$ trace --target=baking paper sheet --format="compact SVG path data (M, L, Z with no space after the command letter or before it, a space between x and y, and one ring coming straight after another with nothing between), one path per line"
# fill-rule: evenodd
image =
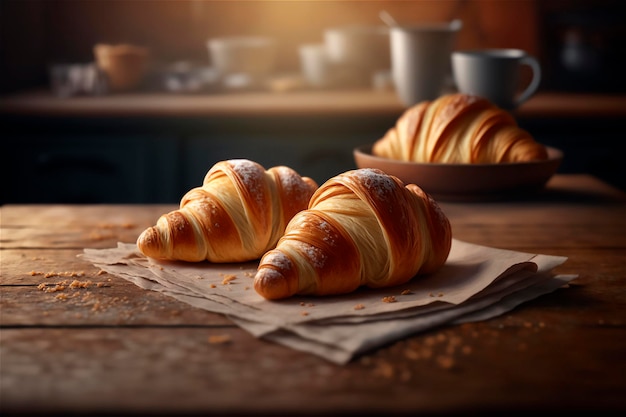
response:
M402 286L380 289L362 288L348 295L319 297L309 296L298 296L272 302L263 298L253 289L253 280L258 262L228 264L194 263L159 261L147 258L139 252L135 244L119 243L116 248L102 249L85 249L83 256L85 260L106 271L130 281L147 290L158 291L199 308L226 315L235 323L255 336L318 355L334 363L345 364L358 355L408 336L437 326L488 319L504 313L527 301L561 288L577 275L554 275L549 272L568 258L512 251L477 245L453 239L451 251L445 265L436 273L417 277Z

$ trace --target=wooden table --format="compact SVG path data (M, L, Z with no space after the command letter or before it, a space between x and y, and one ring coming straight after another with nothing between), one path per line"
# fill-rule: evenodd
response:
M3 206L1 210L0 412L4 414L93 414L97 412L119 415L143 412L179 415L186 413L225 415L371 414L450 415L473 412L592 411L614 413L626 411L626 195L587 175L556 175L544 193L518 201L442 203L457 239L501 248L570 257L554 272L580 275L568 287L532 301L489 321L440 328L402 340L340 366L318 357L255 338L223 316L200 310L156 292L144 290L121 278L103 273L76 257L85 248L109 248L120 242L134 242L139 233L172 206L108 205L92 206ZM39 284L65 281L91 284L54 292L42 291ZM225 335L230 343L214 343Z

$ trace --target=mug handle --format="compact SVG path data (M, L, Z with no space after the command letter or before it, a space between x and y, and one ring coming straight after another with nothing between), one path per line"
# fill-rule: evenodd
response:
M536 91L539 86L541 79L541 68L539 63L536 58L527 55L522 58L520 62L521 65L527 65L531 67L533 76L528 86L520 95L517 99L515 103L515 107L519 106L530 98Z

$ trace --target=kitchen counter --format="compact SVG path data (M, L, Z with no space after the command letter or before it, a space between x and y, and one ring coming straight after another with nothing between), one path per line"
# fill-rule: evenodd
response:
M75 97L63 99L52 96L48 91L36 91L0 98L0 114L8 114L40 116L87 117L216 117L233 116L237 117L264 116L362 116L374 115L396 117L405 109L393 91L355 90L331 91L295 91L270 93L266 92L241 92L226 94L204 94L190 95L159 93L132 93L93 97ZM577 118L606 117L621 118L626 117L626 95L555 93L546 92L537 94L515 112L519 118L553 118L558 117Z
M26 203L35 202L58 203L158 203L175 202L191 187L198 184L212 165L220 160L242 157L254 160L265 166L287 165L321 183L331 176L355 167L352 152L356 146L372 143L394 125L404 109L394 92L386 91L360 90L261 92L235 92L227 94L203 94L133 93L93 97L56 98L48 91L40 90L0 98L0 122L3 128L3 146L14 151L0 154L0 175L20 177L20 183L7 183L1 203ZM592 174L622 189L626 189L624 165L616 146L626 114L626 95L568 94L543 92L536 95L515 112L519 123L542 143L562 150L565 156L559 172Z
M478 322L446 326L410 336L341 365L252 336L224 316L196 308L154 291L143 290L123 278L104 272L77 257L86 248L112 248L119 242L134 242L140 232L175 205L6 205L1 207L0 320L0 408L3 415L188 415L373 415L501 415L512 412L596 413L607 415L626 413L626 360L626 263L626 194L589 175L557 175L551 179L545 191L522 200L462 203L440 202L451 223L455 239L504 249L569 257L554 273L579 275L570 284L494 318ZM56 292L42 291L60 280L91 282Z

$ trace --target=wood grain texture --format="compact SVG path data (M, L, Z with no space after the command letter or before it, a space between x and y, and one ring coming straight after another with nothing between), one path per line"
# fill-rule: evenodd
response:
M556 175L544 194L523 200L482 203L442 203L457 239L503 248L568 257L554 272L579 276L566 287L527 303L501 316L486 321L439 328L404 339L364 355L341 367L321 358L258 339L234 325L227 317L199 310L158 293L143 290L120 278L103 273L77 258L83 247L108 247L119 238L131 238L170 206L2 206L0 285L0 356L2 363L0 382L2 415L134 414L293 415L468 415L500 415L507 412L593 412L616 416L626 410L623 388L626 383L626 286L625 195L591 177ZM90 284L51 293L43 290L67 278ZM95 241L87 238L93 229L113 231L110 238ZM63 276L72 270L85 272L76 278ZM47 278L31 271L56 272Z

